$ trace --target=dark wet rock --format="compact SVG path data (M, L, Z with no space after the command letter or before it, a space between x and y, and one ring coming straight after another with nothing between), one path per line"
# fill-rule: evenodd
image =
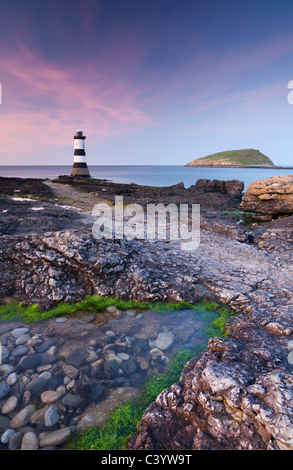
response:
M34 349L39 353L42 353L48 350L49 348L57 343L57 339L50 339L45 341Z
M28 369L35 369L41 362L41 358L39 354L34 353L24 357L20 360L16 369L17 372L24 371Z
M110 360L105 361L104 366L104 373L107 378L113 378L117 376L119 371L119 363L115 360L110 359Z
M67 406L72 407L76 407L80 405L84 399L80 394L75 394L67 393L62 399L62 403Z
M81 396L85 398L90 401L95 401L103 395L104 389L103 385L99 382L91 381L92 382L85 383L80 386L79 389Z
M10 386L6 383L0 383L0 400L1 400L7 396L9 394L10 390Z
M78 368L84 363L87 358L89 354L88 351L84 348L78 348L71 352L66 359L66 361L67 363L72 365L77 368Z

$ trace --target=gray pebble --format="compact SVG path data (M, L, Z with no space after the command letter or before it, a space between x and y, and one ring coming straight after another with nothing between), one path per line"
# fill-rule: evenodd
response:
M6 397L10 391L10 386L6 383L0 383L0 400Z
M62 403L66 406L76 407L77 406L83 401L83 397L80 396L82 395L76 394L67 393L62 399Z
M12 356L16 357L25 355L26 354L29 352L29 348L25 347L27 346L19 345L21 346L17 346L12 352Z
M44 418L46 427L51 427L55 425L59 420L60 417L58 412L55 407L51 406L45 413Z
M6 444L8 444L10 440L13 435L14 433L15 435L15 430L13 429L8 429L2 434L1 439L1 443Z
M17 338L23 335L24 334L26 334L29 330L29 328L24 328L26 327L20 328L22 327L18 328L17 328L12 331L11 330L11 335L16 338Z

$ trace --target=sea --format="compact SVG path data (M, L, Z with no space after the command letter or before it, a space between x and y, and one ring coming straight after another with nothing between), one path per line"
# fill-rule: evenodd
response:
M109 180L113 182L122 183L135 183L140 185L157 186L170 186L178 183L183 182L186 188L190 187L199 179L233 180L234 179L243 181L245 191L250 183L276 175L289 175L293 174L293 168L271 169L261 168L221 168L187 167L179 165L102 165L94 166L88 165L89 170L92 178ZM70 175L72 165L62 166L55 165L47 166L11 166L8 165L4 166L0 166L0 176L5 177L38 178L42 178L54 179L62 175Z

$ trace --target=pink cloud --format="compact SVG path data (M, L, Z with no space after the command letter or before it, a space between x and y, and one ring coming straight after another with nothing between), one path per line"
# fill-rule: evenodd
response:
M7 151L13 147L15 152L30 153L51 144L60 145L68 144L67 136L71 136L79 124L83 126L85 130L98 140L114 135L132 132L144 126L150 125L151 119L143 109L139 100L139 90L134 88L128 76L120 75L117 81L115 69L107 70L107 74L100 72L98 67L91 63L77 67L63 67L47 62L36 52L20 44L18 52L8 51L0 56L0 63L3 103L0 107L1 128L0 141L0 161L7 156Z

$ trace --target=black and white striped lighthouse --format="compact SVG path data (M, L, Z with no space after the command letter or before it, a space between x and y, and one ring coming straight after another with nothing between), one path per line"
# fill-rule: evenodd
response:
M75 176L90 177L90 174L87 165L86 161L85 142L86 136L84 136L82 131L79 128L74 135L74 162L71 173L71 176Z

